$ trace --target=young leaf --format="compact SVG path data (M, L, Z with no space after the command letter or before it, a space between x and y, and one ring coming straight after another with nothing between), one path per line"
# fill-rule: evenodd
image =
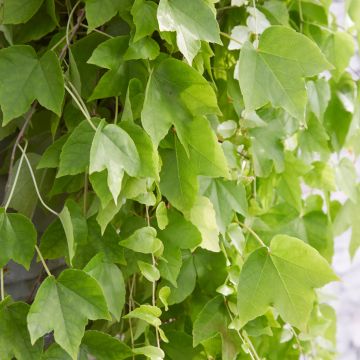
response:
M27 269L29 269L31 261L34 255L34 249L36 244L37 236L36 229L30 220L21 214L12 214L14 213L7 214L4 208L0 208L0 245L1 249L0 256L0 267L4 267L10 259L22 265Z
M140 319L156 327L161 325L161 320L158 318L161 316L162 312L158 307L150 305L141 305L141 306L135 309L129 313L125 316L122 318L135 318Z
M135 231L131 236L124 240L120 241L120 245L136 252L147 254L155 254L158 250L162 248L162 244L160 240L156 237L157 233L155 229L151 227L144 227Z
M136 176L140 165L140 159L135 144L129 135L123 130L117 126L111 124L105 125L105 121L102 121L97 130L91 146L90 155L90 164L89 173L99 172L107 169L108 175L108 186L113 196L116 205L120 193L122 180L125 172L132 176Z
M9 303L10 298L7 298L0 303L0 358L3 360L9 360L15 357L17 360L38 360L41 356L43 344L41 340L37 341L34 345L31 344L29 335L26 324L26 319L29 309L29 305L21 302Z
M331 69L332 67L327 61L316 44L305 36L296 32L288 27L276 26L272 26L264 31L260 38L259 46L256 50L250 43L246 43L241 51L240 58L238 65L238 74L241 90L243 94L245 105L247 110L255 110L270 102L276 107L279 106L285 109L293 116L299 119L303 119L305 115L305 108L307 100L304 78L316 75L322 71Z
M148 82L141 119L144 128L151 138L156 147L165 136L172 124L174 125L182 145L186 146L187 142L187 135L183 127L190 122L193 117L209 114L219 114L219 111L214 91L204 78L195 70L181 61L169 58L164 60L157 65L153 71Z
M55 341L70 355L73 360L77 360L77 355L79 348L88 320L105 319L110 319L104 296L101 289L96 280L82 271L78 270L69 269L62 272L57 280L52 276L47 278L41 285L38 291L34 301L30 308L27 318L28 327L32 343L45 334L53 330Z
M0 104L3 114L3 123L4 125L13 119L22 115L30 108L31 104L34 100L38 100L41 105L60 116L62 104L64 96L64 83L61 68L58 60L54 52L50 51L47 52L39 58L34 50L31 46L19 45L6 48L0 50Z
M284 235L275 235L270 244L270 249L260 248L254 251L245 262L242 269L238 285L238 298L237 302L240 322L243 326L249 321L265 313L272 304L284 320L303 331L305 330L315 298L314 288L318 288L330 282L338 279L327 262L315 249L298 239Z
M160 230L164 230L168 224L168 220L166 204L163 201L159 203L156 209L156 217L158 226Z
M137 263L141 273L147 280L151 282L155 282L159 280L160 278L160 273L156 266L142 261L138 261Z
M157 15L160 31L176 31L177 35L177 44L179 49L190 65L200 49L201 45L200 40L221 44L219 33L219 27L212 9L207 3L201 0L194 0L186 3L181 0L161 0L158 9Z
M102 289L110 311L119 322L125 301L125 296L126 292L124 280L122 273L118 267L114 264L106 261L103 253L99 253L89 262L83 270L97 280L97 281Z
M219 232L216 221L216 217L213 205L208 198L199 196L196 200L193 206L190 211L189 218L192 223L197 227L200 232L202 237L202 241L200 246L205 249L216 252L220 251L219 242Z

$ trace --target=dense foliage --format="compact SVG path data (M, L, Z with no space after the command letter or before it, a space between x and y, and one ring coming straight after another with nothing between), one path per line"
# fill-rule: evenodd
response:
M346 4L349 28L338 28L336 17L329 12L330 0L87 0L0 0L0 129L1 173L6 182L0 217L1 302L0 307L0 360L137 359L297 359L302 355L310 359L332 359L335 355L335 316L317 289L338 278L331 269L334 236L352 227L351 255L360 243L358 192L353 161L360 150L360 130L357 83L347 71L360 27L360 1L350 0ZM15 301L3 290L10 259L28 269L35 255L43 269L35 283L37 293L26 302ZM341 190L349 199L342 206L331 194Z

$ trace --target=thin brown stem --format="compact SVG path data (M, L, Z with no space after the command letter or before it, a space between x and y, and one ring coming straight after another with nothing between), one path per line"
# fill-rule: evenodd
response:
M8 178L5 190L5 194L8 192L12 175L15 160L15 156L16 152L18 146L22 140L25 133L30 123L31 119L35 112L38 102L34 101L30 109L26 115L24 123L21 128L16 139L12 149L9 168L8 174Z

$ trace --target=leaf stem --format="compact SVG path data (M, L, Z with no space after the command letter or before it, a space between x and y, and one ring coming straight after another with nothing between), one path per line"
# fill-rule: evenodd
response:
M46 272L48 276L52 276L52 275L44 259L38 246L36 245L35 244L35 248L38 255Z
M264 242L251 227L247 226L246 224L239 221L238 220L238 224L252 234L254 237L259 243L262 247L266 247L269 251L270 249Z
M15 176L10 192L6 203L4 206L5 212L9 206L10 203L13 196L16 185L19 177L23 162L24 158L24 153L23 153L20 158L17 170ZM24 148L25 153L28 145L28 142L26 140L24 147Z
M69 94L70 94L74 101L77 105L79 109L83 114L85 118L89 123L90 125L94 130L95 131L97 130L94 124L92 123L90 114L85 106L84 108L80 101L77 97L67 85L65 83L65 88Z
M39 200L44 207L45 208L50 212L56 216L60 216L59 215L56 211L52 209L47 205L46 204L42 198L41 194L40 193L32 167L28 158L26 155L25 151L19 144L18 146L19 148L22 152L24 156L24 158L27 164L32 180Z
M118 96L115 96L115 111L114 120L114 124L117 124L118 118L118 111L119 101Z
M111 35L95 28L93 29L91 30L95 32L96 32L105 36L112 39L113 38L115 37ZM85 24L80 24L80 26L84 28L89 29L89 28L90 27Z
M228 39L233 41L241 45L243 45L243 43L242 43L236 39L232 37L228 34L224 32L220 32L220 36L221 35L224 37L228 38Z
M5 193L6 193L10 185L10 181L12 174L14 164L15 160L15 156L17 147L22 139L26 130L30 123L31 119L35 112L38 102L34 101L30 109L27 114L23 125L17 137L13 146L10 161L8 176L7 185L6 183Z
M4 272L3 268L1 268L0 273L0 280L1 296L1 300L2 302L5 298L4 281Z

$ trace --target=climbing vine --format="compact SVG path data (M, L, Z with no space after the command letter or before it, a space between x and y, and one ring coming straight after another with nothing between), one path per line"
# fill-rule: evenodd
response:
M3 201L0 211L0 356L1 360L168 359L330 359L335 358L335 315L320 288L338 278L331 268L334 237L352 227L350 254L354 255L360 243L358 187L355 165L360 149L359 95L356 71L350 68L360 26L360 8L358 0L345 1L346 26L330 10L331 0L173 0L0 0L0 142ZM40 262L41 266L29 298L15 299L6 284L14 262L28 270ZM339 191L347 197L345 204L335 199Z

